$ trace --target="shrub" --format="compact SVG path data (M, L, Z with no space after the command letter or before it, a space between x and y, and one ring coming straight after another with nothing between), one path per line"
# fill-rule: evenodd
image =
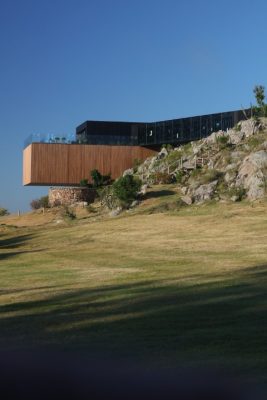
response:
M122 205L128 205L136 198L139 191L140 191L141 185L142 183L140 179L135 178L131 175L127 175L123 177L121 177L114 182L112 186L113 193L122 203Z
M202 175L200 180L201 182L201 184L207 184L216 180L218 180L222 177L223 173L215 169L208 169L205 174Z
M163 144L161 148L163 149L164 147L169 153L172 149L173 151L173 146L170 144Z
M177 172L175 176L175 179L177 183L183 183L183 179L185 175L185 173L181 170L177 171Z
M216 138L216 141L219 146L221 149L225 148L228 144L229 138L226 136L220 136Z
M80 186L85 187L89 186L88 185L88 179L81 179L80 182Z
M31 201L30 205L33 210L36 210L42 208L49 208L49 200L48 196L43 196L38 199L35 199Z
M74 211L74 210L67 206L64 206L62 214L62 217L66 220L72 220L76 219L76 215Z
M102 206L106 207L111 210L121 206L121 202L118 198L114 193L113 188L112 186L107 186L98 190L98 193L100 200Z
M229 195L230 197L235 196L237 196L237 200L240 201L245 198L246 194L246 190L243 186L239 186L239 187L230 188L229 191Z
M172 176L167 173L161 172L156 172L152 177L154 184L170 184L174 182L175 181L175 177Z
M90 174L92 178L93 183L93 187L99 187L103 186L108 185L111 183L111 174L106 175L102 175L97 169L95 169L91 171Z
M0 216L4 216L9 215L9 211L7 209L0 207Z

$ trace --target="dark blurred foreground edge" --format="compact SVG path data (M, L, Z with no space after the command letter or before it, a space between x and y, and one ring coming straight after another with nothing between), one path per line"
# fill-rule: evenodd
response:
M72 355L38 352L30 353L0 352L0 387L2 399L52 399L56 398L85 399L121 399L128 400L137 399L162 399L167 400L171 399L192 400L196 399L231 400L248 400L252 399L259 400L266 398L257 393L253 393L241 383L213 371L178 369L167 372L133 366L124 362L87 359Z

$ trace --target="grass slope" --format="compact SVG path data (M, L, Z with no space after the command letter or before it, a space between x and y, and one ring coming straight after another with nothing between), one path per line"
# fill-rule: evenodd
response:
M251 204L230 204L213 204L182 209L176 212L145 215L141 206L140 211L112 219L95 220L85 219L67 225L50 222L42 226L9 227L2 225L0 236L0 348L10 349L41 348L45 347L78 351L141 361L163 367L175 366L185 362L202 365L222 364L232 369L247 373L258 381L264 382L267 370L266 332L267 328L267 203Z

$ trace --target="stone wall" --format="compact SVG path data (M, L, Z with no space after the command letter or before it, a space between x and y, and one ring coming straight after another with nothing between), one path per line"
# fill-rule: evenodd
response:
M94 202L96 195L96 190L91 188L83 187L67 187L61 188L55 187L57 188L49 188L49 202L50 206L66 205L70 205L81 202L92 203Z

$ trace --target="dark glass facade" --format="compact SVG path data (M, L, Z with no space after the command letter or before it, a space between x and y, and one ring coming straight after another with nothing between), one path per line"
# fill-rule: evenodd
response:
M237 122L246 118L245 113L249 115L250 110L239 110L237 111L227 112L193 117L146 123L130 122L115 122L93 121L87 121L80 125L76 129L76 140L78 143L89 144L124 145L155 146L159 146L163 144L171 144L176 145L203 138L214 132L221 130L226 130L233 127Z

